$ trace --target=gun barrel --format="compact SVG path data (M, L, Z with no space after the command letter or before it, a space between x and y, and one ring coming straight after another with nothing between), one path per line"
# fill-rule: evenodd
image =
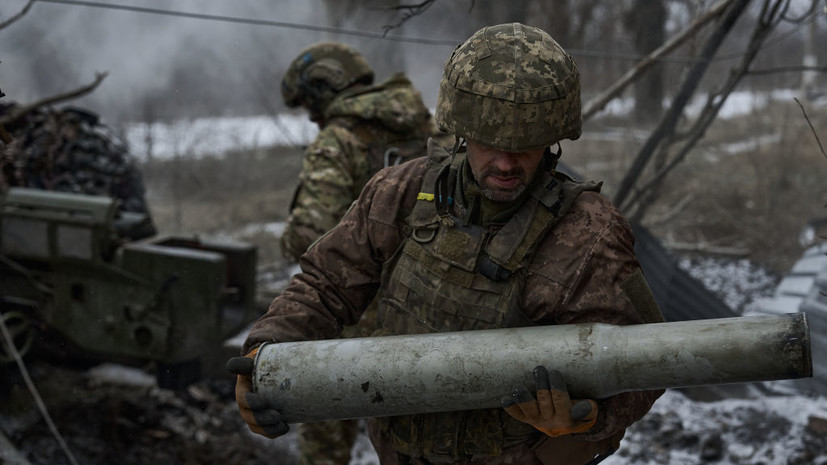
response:
M562 371L572 397L597 399L628 391L812 377L812 364L808 324L805 314L767 315L622 326L595 323L381 337L266 344L257 353L252 388L281 410L285 422L294 423L498 407L500 398L510 393L514 386L534 387L531 372L537 364Z

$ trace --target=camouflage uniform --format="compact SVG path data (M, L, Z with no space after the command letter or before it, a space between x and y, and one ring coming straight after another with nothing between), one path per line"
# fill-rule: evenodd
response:
M345 325L353 324L378 295L378 334L402 334L525 326L600 322L621 325L660 320L659 311L644 303L647 287L634 252L634 238L629 223L600 193L598 183L579 183L555 171L556 159L549 151L523 193L513 200L492 205L481 195L465 154L459 149L449 153L438 143L429 143L428 157L381 171L369 182L342 221L304 254L301 272L255 324L243 346L244 353L262 343L335 338ZM576 139L580 134L579 74L572 60L546 33L514 23L483 29L455 50L445 67L437 112L439 126L499 150L521 152L546 146L564 138ZM432 463L535 464L583 465L618 447L627 426L641 418L663 391L625 392L598 401L598 420L588 431L552 438L498 409L485 409L369 419L370 436L383 464L424 465ZM482 80L465 78L482 69ZM513 85L518 76L526 85ZM503 396L513 387L503 385ZM506 68L500 60L512 60Z
M260 343L334 338L342 331L342 325L353 324L375 296L387 264L392 264L413 230L406 220L416 204L427 201L417 200L427 169L425 160L415 160L402 166L382 171L367 185L359 200L336 227L306 253L303 259L303 271L271 305L270 309L254 326L245 344L244 351ZM542 239L520 275L521 284L513 296L519 310L511 324L567 324L593 322L616 324L636 324L644 321L620 286L635 276L639 268L633 249L633 236L628 222L597 192L587 191L578 196L567 212ZM634 392L599 400L603 414L593 430L579 437L585 440L603 440L614 437L647 411L657 396L658 392ZM400 308L390 304L379 310L381 323L395 333L404 325L412 332L421 332L406 322L408 312L440 308L435 305L424 308ZM542 439L537 433L524 429L513 434L517 442L503 448L499 457L521 453ZM387 432L373 434L376 450L397 451L394 440ZM456 303L444 314L433 315L427 326L442 325L437 321L453 319L449 311L458 309ZM437 301L439 292L430 288L422 293ZM483 426L470 423L465 431L474 432ZM475 278L478 285L487 286L490 280ZM489 231L498 230L502 224L488 224ZM327 289L343 289L344 293L330 294ZM383 426L371 425L372 431L384 431ZM382 285L384 291L392 282ZM505 395L511 387L504 387Z
M318 121L322 127L317 137L306 149L302 169L281 240L281 250L284 257L295 262L314 241L336 225L372 175L386 166L400 163L423 153L428 137L438 132L432 118L419 93L403 74L395 74L383 83L376 85L362 85L343 90L315 105L323 115ZM299 442L300 460L303 465L345 465L349 463L351 450L358 434L359 423L355 420L311 423L299 425ZM301 66L330 57L338 60L332 66L341 66L354 77L370 74L369 69L356 52L339 44L321 44L311 47L298 57ZM367 310L358 325L346 327L341 337L362 337L371 335L375 326L375 307ZM289 105L299 103L300 89L291 87L298 79L297 67L293 65L285 77L285 99ZM344 87L344 82L333 87Z
M397 74L380 85L360 87L337 96L325 111L325 125L316 138L306 149L302 169L282 239L282 253L295 262L312 242L337 224L370 177L386 165L403 161L413 155L421 156L428 137L437 133L433 120L419 93L403 75Z

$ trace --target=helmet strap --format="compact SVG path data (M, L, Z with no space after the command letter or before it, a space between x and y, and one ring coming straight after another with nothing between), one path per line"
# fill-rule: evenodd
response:
M465 139L459 136L455 136L455 143L451 152L451 158L452 162L461 147L465 144Z
M325 82L321 80L309 80L304 72L299 81L299 87L303 95L305 105L307 106L311 113L323 115L326 108L336 95L336 92Z
M450 163L443 167L438 174L435 185L435 206L441 223L447 225L453 225L454 221L451 212L451 207L453 203L453 196L455 192L458 169L456 159L456 155L465 143L465 139L455 135L455 143L451 151Z
M544 155L545 165L546 169L550 171L554 171L562 154L562 148L560 143L558 140L557 145L557 149L556 153L552 153L550 148L548 145L545 149Z

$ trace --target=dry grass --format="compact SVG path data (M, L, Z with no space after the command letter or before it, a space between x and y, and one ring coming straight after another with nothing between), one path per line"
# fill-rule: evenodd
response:
M666 179L657 201L652 205L643 221L666 245L697 247L709 254L717 250L746 251L745 257L776 272L786 272L803 251L797 236L808 220L826 216L827 185L822 181L827 173L827 162L798 106L791 103L773 105L771 109L733 120L717 121L683 164ZM149 202L160 231L222 235L255 243L259 246L261 264L280 259L277 238L271 233L259 230L239 234L245 226L284 220L301 164L301 149L279 147L226 154L222 157L171 160L144 166ZM587 178L604 180L604 193L611 197L647 134L620 126L617 138L595 137L595 129L605 130L611 121L591 121L582 140L564 144L563 160ZM807 113L816 129L827 127L827 117L823 110ZM736 143L746 149L731 152ZM823 143L827 133L820 133Z
M227 237L256 244L259 249L259 263L268 263L281 258L277 236L253 228L245 231L246 226L285 220L301 166L302 149L295 147L273 147L248 151L228 153L220 157L182 158L156 162L142 166L147 188L147 196L155 223L161 233L198 234L208 237Z
M804 250L798 242L799 233L808 221L827 216L827 185L823 181L827 175L827 161L799 107L792 101L788 104L776 104L770 109L736 119L716 121L701 142L678 168L667 177L654 204L642 221L667 245L673 245L681 250L690 245L708 253L746 251L744 257L777 272L786 272ZM582 142L573 143L564 158L587 177L605 180L604 192L611 197L643 141L602 142L589 140L588 133ZM827 127L827 116L823 110L808 114L815 128ZM827 133L821 133L822 144Z

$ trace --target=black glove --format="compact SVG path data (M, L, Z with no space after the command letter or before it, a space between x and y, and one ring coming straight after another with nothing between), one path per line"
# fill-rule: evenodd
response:
M533 371L537 395L537 399L524 387L520 386L514 389L512 395L501 399L501 404L508 414L520 421L530 424L539 430L552 437L587 431L595 424L598 412L598 404L592 400L572 401L569 395L562 374L555 370L549 373L544 366L537 366Z
M238 375L235 392L236 400L242 418L253 432L269 438L276 438L288 432L289 426L282 421L280 412L271 407L267 399L260 395L252 392L252 374L256 349L244 357L233 357L227 363L228 372Z

